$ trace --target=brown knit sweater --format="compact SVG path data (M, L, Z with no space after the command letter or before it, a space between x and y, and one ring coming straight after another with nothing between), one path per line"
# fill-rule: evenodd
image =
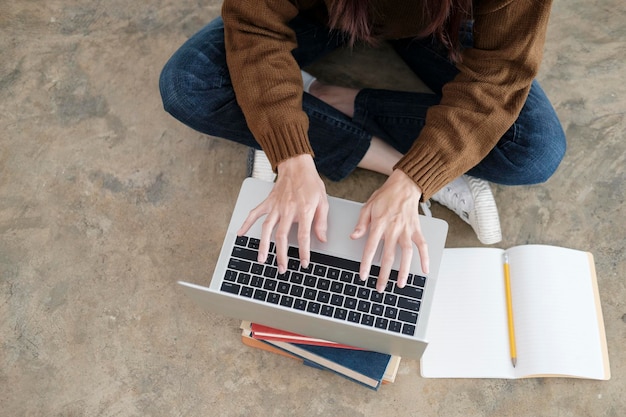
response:
M531 83L539 68L551 4L551 0L476 0L474 7L474 47L462 51L462 63L457 65L461 73L443 87L442 101L428 111L425 126L412 147L396 166L413 179L422 189L425 200L446 184L471 168L482 160L516 119L526 99ZM281 161L299 154L313 154L308 138L308 119L302 108L302 81L298 66L291 54L296 45L295 34L286 24L302 10L319 5L321 0L296 1L280 0L224 0L222 12L224 22L227 61L237 101L245 115L248 126L275 168ZM420 29L422 0L370 0L376 8L382 31L387 39L411 37Z

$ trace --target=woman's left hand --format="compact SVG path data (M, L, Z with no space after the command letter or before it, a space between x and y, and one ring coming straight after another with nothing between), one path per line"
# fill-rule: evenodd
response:
M383 185L373 193L361 210L358 222L350 238L357 239L363 237L369 227L369 232L361 261L360 272L361 279L367 279L376 250L380 241L384 240L380 271L376 287L377 291L381 292L385 289L395 257L396 246L401 247L401 259L397 284L400 288L406 284L413 254L413 243L417 246L421 261L421 267L424 273L428 273L429 259L427 245L421 231L418 212L419 204L422 192L419 186L403 172L395 169Z

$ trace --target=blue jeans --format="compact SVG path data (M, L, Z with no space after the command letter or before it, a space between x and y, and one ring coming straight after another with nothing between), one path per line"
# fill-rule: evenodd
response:
M394 49L413 71L434 93L417 93L363 88L356 97L354 117L350 118L339 111L306 92L303 98L303 109L310 119L309 136L318 171L332 180L341 180L352 172L368 150L373 135L380 138L402 153L406 153L418 136L423 126L428 108L439 103L442 86L459 72L432 40L403 39L390 42ZM250 147L259 148L236 101L226 63L222 18L217 18L188 40L169 60L161 73L160 88L165 110L183 123L200 132L234 141ZM499 141L493 150L467 174L497 183L511 185L540 183L548 179L556 169L564 154L566 146L564 132L553 108L538 83L534 80L528 98L517 120ZM343 44L343 37L302 16L297 16L290 24L296 33L298 46L292 53L300 66L305 67Z

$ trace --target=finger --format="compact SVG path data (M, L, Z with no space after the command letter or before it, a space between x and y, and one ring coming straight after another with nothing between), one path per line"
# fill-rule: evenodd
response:
M305 211L298 223L298 240L300 263L303 268L308 268L309 264L310 256L310 239L311 223L313 220L313 216L309 214Z
M402 288L406 285L412 259L413 253L413 246L411 241L406 240L400 245L402 254L400 266L398 273L398 279L397 283L398 287Z
M266 209L265 201L250 211L237 233L238 236L241 236L247 233L250 228L259 218L268 213L269 210Z
M371 208L369 204L365 204L360 211L358 220L352 233L350 236L353 239L358 239L364 236L371 222Z
M365 280L368 278L371 268L372 262L381 239L382 232L373 230L371 229L364 247L363 254L360 266L360 270L359 274L361 280Z
M288 260L288 235L292 225L293 221L292 217L287 218L283 217L280 220L276 229L275 237L276 249L276 255L278 270L279 274L284 274L286 272Z
M278 216L271 213L270 212L263 223L258 253L258 263L264 263L267 259L267 255L269 251L270 243L272 232L278 220Z
M327 221L329 209L328 199L324 197L318 206L315 214L313 228L317 238L322 242L327 242Z
M382 254L380 271L376 287L377 292L383 292L387 284L393 263L395 259L395 253L396 239L385 239L383 247L383 252Z
M417 247L420 258L422 271L426 274L430 273L429 272L429 259L428 246L424 237L419 229L413 234L412 240Z

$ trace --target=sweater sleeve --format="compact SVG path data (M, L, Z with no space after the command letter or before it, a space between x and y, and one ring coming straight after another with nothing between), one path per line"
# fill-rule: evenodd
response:
M488 0L475 2L474 47L463 50L461 63L457 65L460 73L443 87L441 103L428 110L424 128L407 154L394 167L402 170L421 187L424 199L428 199L442 187L480 162L495 146L504 133L510 128L518 116L525 102L532 82L538 71L542 56L551 4L551 0Z
M295 34L288 24L298 13L297 7L288 0L224 0L222 10L225 32L226 59L237 102L242 110L249 128L257 141L266 153L274 170L281 161L300 154L313 154L308 137L308 118L302 109L303 87L299 67L291 53L297 45Z

